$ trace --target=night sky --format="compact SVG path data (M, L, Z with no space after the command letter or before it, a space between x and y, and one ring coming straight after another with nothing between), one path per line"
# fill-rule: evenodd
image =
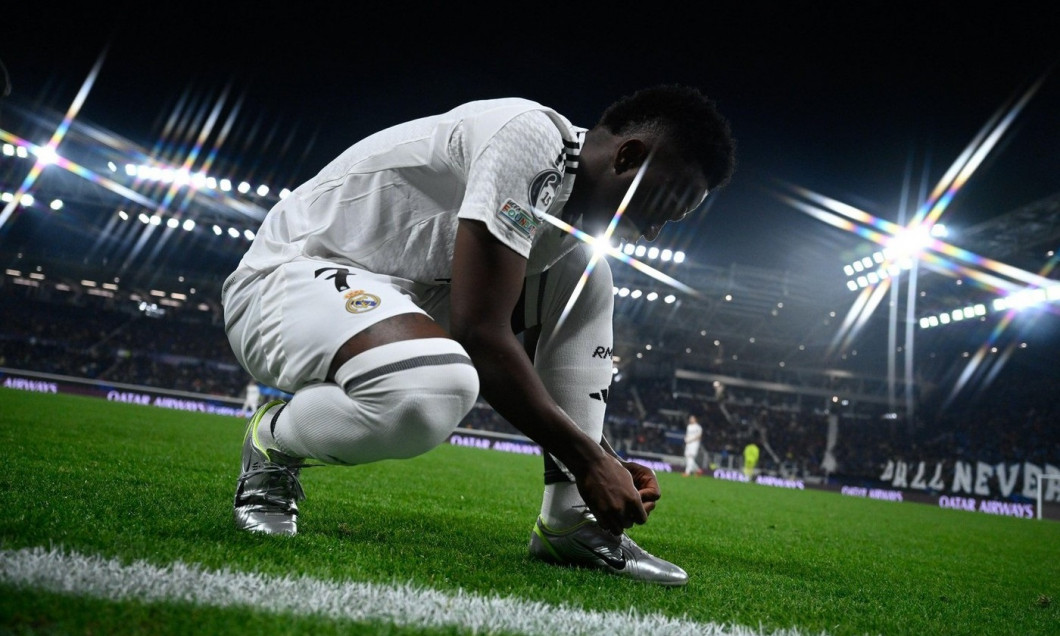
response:
M707 214L666 230L658 243L683 246L701 262L720 266L735 263L808 271L834 266L866 243L794 210L774 197L777 180L794 183L895 221L906 174L913 190L934 184L993 114L1044 76L1039 90L942 219L953 228L969 226L1060 191L1060 78L1052 67L1060 59L1056 21L1046 3L978 2L788 2L587 4L573 11L560 4L352 3L91 3L90 8L72 9L64 3L28 2L5 8L0 53L13 85L7 102L65 110L98 57L107 51L99 76L79 116L148 148L158 139L165 119L181 98L214 100L227 88L229 109L240 99L239 117L218 159L239 177L294 188L358 138L403 120L446 110L466 100L506 96L525 96L557 109L577 124L590 127L611 100L649 84L691 83L713 97L730 120L738 142L739 166L730 186L712 195Z

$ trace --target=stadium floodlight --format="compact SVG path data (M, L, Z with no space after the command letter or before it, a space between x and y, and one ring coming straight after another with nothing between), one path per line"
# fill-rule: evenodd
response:
M951 318L949 313L943 313L938 316L938 318L941 324L945 325L951 323Z
M216 178L211 176L207 176L205 182L206 188L211 189L216 189L218 186L218 182Z
M249 241L253 241L255 237L255 235L253 231L249 229L245 229L243 233L245 238Z
M112 161L108 161L106 165L110 172L115 173L117 172L117 168L116 164Z
M138 220L144 224L149 224L150 222L150 217L149 217L144 213L140 213L138 216Z
M2 147L2 153L6 156L14 156L15 152L15 149L13 145L9 143L4 143Z
M182 226L185 231L190 231L194 229L196 225L195 221L192 219L185 219Z
M20 158L28 158L28 153L27 149L23 146L16 146L15 151L16 156Z
M174 229L178 227L180 223L178 219L172 217L167 220L166 224L168 228Z
M226 178L222 178L219 182L219 186L222 191L226 192L231 191L232 187L231 181Z
M218 225L213 225L212 229L215 235L220 236L222 235L223 231Z
M61 210L64 204L61 199L55 199L50 202L49 206L51 210L57 211Z
M660 259L665 262L670 262L673 256L673 252L669 249L663 249L660 253Z
M676 301L676 296L672 294L670 294L663 298L663 299L665 303L670 304L671 304Z
M291 190L287 188L282 188L279 193L279 197L280 199L284 199L291 194Z
M928 317L923 317L919 319L919 325L921 329L926 329L930 327L930 321Z
M860 261L856 261L851 264L855 272L862 272L865 268L862 262Z
M630 294L630 298L635 299L639 298L642 294L642 291L638 289L634 289Z
M251 189L251 185L248 182L245 181L238 183L237 190L239 193L244 194L248 193Z
M7 203L12 201L14 197L12 193L8 192L0 193L0 201Z
M636 245L634 252L634 256L639 258L644 256L647 251L646 247L642 245Z
M648 249L647 254L648 258L651 260L658 258L660 251L658 248L653 246Z
M127 176L133 177L137 176L137 166L133 164L125 164L125 172Z
M32 194L27 193L22 195L20 199L20 204L24 207L31 207L35 204L35 199Z
M97 283L95 281L87 280L81 280L80 282L81 286L91 288L97 287Z
M269 191L269 187L263 184L258 186L256 190L256 195L263 197L268 195Z
M683 263L687 257L683 251L675 251L673 258L673 262L677 264Z
M893 255L893 260L904 260L918 255L931 242L930 228L922 225L899 230L888 242L887 247Z
M650 302L656 300L659 296L657 292L652 291L646 295L646 299Z
M118 213L119 219L120 217L122 221L126 221L130 218L129 217L128 213L123 210L119 210Z
M152 225L159 226L162 220L160 215L152 215L150 218L150 224Z
M239 231L234 228L229 227L231 228L228 228L228 233L230 237L234 238L238 238L240 235Z
M618 295L623 298L629 295L630 291L627 287L623 287L619 289Z
M853 276L855 272L855 271L852 265L848 264L846 265L845 265L843 269L844 273L848 276Z
M863 276L858 276L856 280L857 284L860 288L865 288L868 284L868 280L866 276L862 275Z

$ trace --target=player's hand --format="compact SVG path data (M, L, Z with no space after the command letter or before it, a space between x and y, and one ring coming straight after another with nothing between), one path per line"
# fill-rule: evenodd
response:
M642 502L642 498L631 474L617 459L604 455L597 461L593 462L577 482L578 491L600 526L616 535L635 524L644 524L647 520L647 513Z
M652 469L636 462L623 461L622 465L630 474L633 480L634 486L638 491L646 515L648 515L654 510L656 503L660 498L661 494L655 473Z

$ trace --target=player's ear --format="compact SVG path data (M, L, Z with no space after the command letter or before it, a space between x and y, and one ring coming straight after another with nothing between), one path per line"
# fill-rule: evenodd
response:
M620 144L615 154L613 167L616 174L622 174L631 170L635 171L639 169L649 155L650 150L645 142L640 139L632 138L624 141Z

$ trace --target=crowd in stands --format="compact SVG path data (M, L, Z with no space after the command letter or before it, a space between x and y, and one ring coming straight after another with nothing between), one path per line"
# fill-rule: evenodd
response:
M856 405L831 409L824 399L738 387L720 388L708 382L662 378L639 378L616 382L610 391L605 434L619 452L682 456L687 415L696 415L703 427L703 446L710 466L737 467L744 447L754 441L762 450L759 468L769 473L797 476L823 474L830 417L838 427L837 443L831 451L836 467L828 472L843 476L877 478L888 460L1018 462L1060 465L1060 404L1054 399L1060 379L1047 374L1001 373L987 389L953 402L934 414L928 409L913 423L883 417L885 408ZM132 308L116 308L91 300L76 304L37 300L0 288L5 317L0 327L0 367L157 388L240 398L250 378L234 359L222 326L208 315L150 317ZM520 434L482 401L462 421L465 428ZM774 383L791 379L769 376L760 379ZM852 389L863 392L872 391L861 381Z

